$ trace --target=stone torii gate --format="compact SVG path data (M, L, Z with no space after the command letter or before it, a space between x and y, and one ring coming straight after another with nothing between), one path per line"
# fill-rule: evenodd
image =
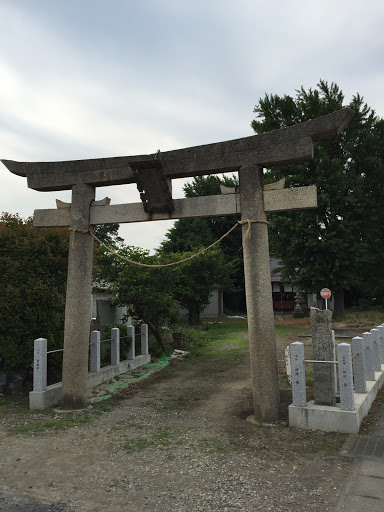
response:
M3 164L13 173L27 178L29 188L40 191L72 190L72 201L69 205L58 201L58 209L34 211L34 227L70 227L69 257L64 336L62 409L70 410L84 408L86 403L86 384L88 369L88 356L91 284L94 239L89 231L95 224L124 223L193 217L218 216L241 214L241 219L252 221L242 227L246 296L253 388L255 419L269 422L278 420L280 411L278 374L269 261L269 248L266 212L313 208L317 206L316 186L263 190L263 168L306 161L313 158L313 142L336 136L345 126L354 114L350 109L342 109L334 113L283 129L239 139L167 152L159 154L57 162L18 162L2 159ZM172 199L171 179L235 171L239 172L239 192L216 196ZM106 200L95 202L95 187L125 184L137 182L143 203L112 205Z

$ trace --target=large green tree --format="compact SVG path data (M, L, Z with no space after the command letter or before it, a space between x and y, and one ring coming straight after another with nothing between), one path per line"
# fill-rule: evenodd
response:
M384 214L380 205L384 199L383 122L358 94L346 105L343 93L337 84L320 81L315 89L306 90L302 87L296 91L296 96L266 94L264 98L260 99L254 110L258 117L251 124L256 133L262 133L296 124L334 111L348 105L355 111L355 115L342 133L334 139L315 143L314 159L308 163L277 167L267 170L265 175L266 183L286 177L288 187L316 185L318 189L318 209L270 215L270 245L282 263L282 275L302 289L311 292L318 292L326 286L336 293L335 316L342 314L344 306L344 293L346 289L369 293L375 288L373 280L383 288L384 274L382 267Z

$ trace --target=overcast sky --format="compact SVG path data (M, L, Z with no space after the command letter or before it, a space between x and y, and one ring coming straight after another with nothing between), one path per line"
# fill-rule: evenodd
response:
M22 161L68 160L153 153L252 135L250 124L254 117L253 110L259 99L267 93L294 95L299 86L314 87L322 79L337 83L345 93L347 103L357 91L380 116L384 118L384 0L263 0L0 0L0 158ZM55 198L70 201L70 192L37 192L27 188L26 179L13 175L0 163L0 210L29 217L35 208L55 208ZM158 247L172 221L122 225L121 233L129 244L151 249ZM114 204L141 201L134 185L97 189L97 199L108 195ZM174 183L174 197L182 197L182 184Z

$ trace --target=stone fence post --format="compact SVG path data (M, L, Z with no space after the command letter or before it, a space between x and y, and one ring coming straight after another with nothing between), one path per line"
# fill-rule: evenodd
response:
M364 348L364 356L365 372L365 376L367 380L375 380L375 372L373 362L372 338L372 334L369 332L364 332L362 336L363 336Z
M384 364L384 324L383 324L378 327L379 335L380 356L381 365L382 364Z
M362 337L353 337L352 341L353 363L354 371L355 393L366 393L366 377L365 373L364 352L364 343Z
M370 331L372 335L372 348L373 362L373 366L375 371L380 372L381 370L380 352L379 337L379 332L377 328L374 328L370 330Z
M292 397L293 405L303 407L307 406L306 393L305 368L304 357L304 344L301 342L294 342L290 344L291 350L291 359L292 381Z
M355 408L354 398L353 381L352 359L350 343L341 343L337 346L338 362L339 378L340 400L340 407L342 410L353 411Z
M141 327L141 355L147 355L149 354L148 345L148 325L146 324L142 324Z
M120 329L118 328L112 328L111 331L111 365L113 366L117 366L120 362Z
M90 372L95 373L100 372L100 331L96 330L91 332L90 358Z
M47 387L47 339L43 338L39 338L34 340L34 361L33 384L33 391L45 391Z
M134 360L135 358L135 328L134 326L130 326L128 327L127 328L127 336L132 339L131 340L130 349L129 347L127 358L129 360Z

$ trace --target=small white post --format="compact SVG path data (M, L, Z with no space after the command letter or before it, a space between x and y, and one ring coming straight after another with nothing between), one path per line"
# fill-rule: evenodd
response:
M148 355L149 352L148 347L148 325L146 324L142 324L141 327L141 355Z
M340 343L337 347L339 376L340 398L340 406L341 410L353 411L355 408L354 398L353 381L351 346L347 343Z
M374 371L381 372L380 350L379 341L379 332L377 328L375 328L370 330L370 331L372 335L372 349L373 361Z
M366 381L364 359L364 345L362 337L354 337L352 340L353 364L354 369L354 373L355 393L366 393Z
M292 380L291 363L290 347L288 345L285 350L285 354L286 370L289 384L292 384Z
M135 330L134 326L130 326L128 327L127 328L127 336L131 338L131 342L130 347L128 351L127 359L130 360L136 359L135 358Z
M43 338L39 338L34 340L34 361L33 384L33 391L45 391L47 387L47 339Z
M96 330L91 332L90 361L90 372L95 373L99 372L100 370L100 331Z
M365 376L367 380L371 380L375 381L375 374L373 361L372 338L372 334L369 332L364 332L362 336L363 336L364 346L364 356L365 372Z
M301 342L294 342L290 344L291 350L291 356L292 378L292 393L293 405L298 406L304 407L307 405L306 394L305 368L304 357L304 344Z
M112 328L111 331L111 365L113 366L117 366L120 362L120 329L118 328Z

